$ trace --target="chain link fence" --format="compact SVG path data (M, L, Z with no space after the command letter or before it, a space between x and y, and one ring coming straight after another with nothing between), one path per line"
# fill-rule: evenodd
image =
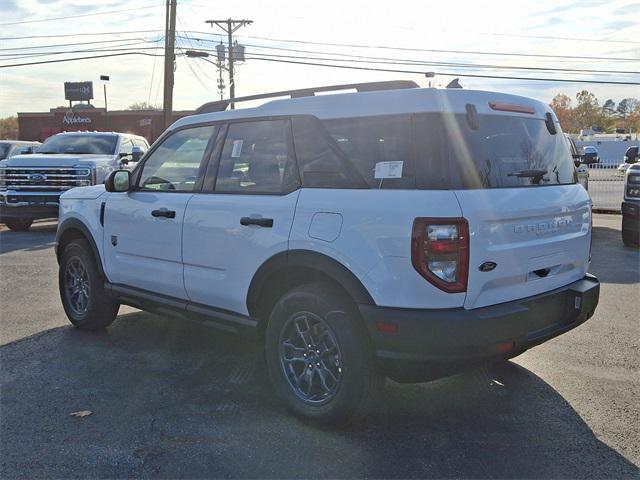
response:
M594 210L620 211L624 188L624 172L617 169L619 165L607 164L594 164L589 167L588 191L592 200Z

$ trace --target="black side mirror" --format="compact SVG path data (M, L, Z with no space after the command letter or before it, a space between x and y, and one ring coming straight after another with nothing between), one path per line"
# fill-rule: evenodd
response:
M579 159L579 155L577 160L575 156L574 157L574 164L576 168L579 168L582 163Z
M131 172L128 170L115 170L109 174L105 182L105 187L106 191L111 192L128 192L131 188Z

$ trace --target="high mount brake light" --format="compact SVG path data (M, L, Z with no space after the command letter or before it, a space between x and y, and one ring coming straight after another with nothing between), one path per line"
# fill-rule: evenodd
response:
M533 114L536 112L533 108L523 105L514 104L502 102L488 102L490 108L494 110L519 113Z
M421 276L440 289L449 293L465 292L467 288L469 260L469 243L468 222L462 218L416 218L413 225L411 254L413 266Z

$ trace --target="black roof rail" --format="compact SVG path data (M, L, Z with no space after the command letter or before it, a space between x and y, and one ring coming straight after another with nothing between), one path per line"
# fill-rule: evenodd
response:
M205 103L196 110L194 114L198 114L225 111L231 103L237 103L247 101L281 97L295 98L313 96L317 93L335 91L355 89L358 92L364 92L399 89L419 88L418 84L411 80L394 80L390 81L385 81L361 83L347 84L308 88L293 90L289 90L239 97L232 100L227 99Z

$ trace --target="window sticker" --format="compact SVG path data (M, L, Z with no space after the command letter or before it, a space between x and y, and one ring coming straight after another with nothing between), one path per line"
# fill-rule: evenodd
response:
M403 165L404 161L385 161L376 163L374 177L376 179L398 178L402 178Z
M234 140L233 142L233 146L231 156L233 158L239 158L241 155L243 144L243 140Z

